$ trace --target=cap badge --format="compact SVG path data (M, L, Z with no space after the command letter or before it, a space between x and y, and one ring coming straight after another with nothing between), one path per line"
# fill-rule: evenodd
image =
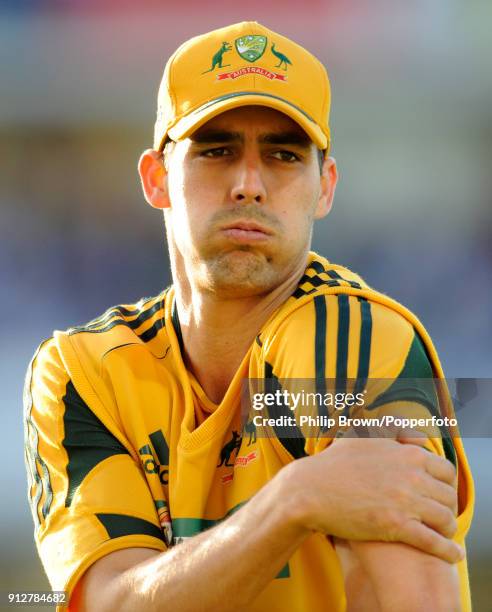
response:
M255 35L246 35L235 40L235 46L240 57L250 62L255 62L262 56L265 51L267 44L267 39L265 36Z

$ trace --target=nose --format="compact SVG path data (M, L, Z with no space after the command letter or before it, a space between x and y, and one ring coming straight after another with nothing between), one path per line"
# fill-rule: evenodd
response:
M234 184L231 191L231 197L234 203L241 204L251 204L249 203L265 204L267 197L266 188L263 179L260 165L257 160L248 160L244 159L238 165L237 171L234 177Z

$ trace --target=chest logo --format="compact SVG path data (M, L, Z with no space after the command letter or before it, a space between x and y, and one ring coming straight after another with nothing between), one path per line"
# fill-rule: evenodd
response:
M169 468L169 448L167 443L161 430L157 430L149 435L150 443L143 446L138 450L141 456L141 460L144 471L148 474L157 474L162 485L168 485Z
M244 433L250 434L249 435L249 439L247 445L248 446L255 443L257 439L256 426L253 421L254 420L250 420L245 424L244 429Z
M242 441L242 438L237 431L232 431L232 438L224 446L221 450L220 455L220 461L217 467L221 467L224 465L227 467L234 467L234 461L231 462L231 457L234 452L236 458Z
M246 467L250 462L255 460L258 456L258 451L251 451L248 455L236 457L235 464L233 465L241 467Z

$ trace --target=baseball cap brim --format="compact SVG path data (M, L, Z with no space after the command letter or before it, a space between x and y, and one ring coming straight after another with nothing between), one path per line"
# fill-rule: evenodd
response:
M324 150L329 148L329 135L325 134L322 130L310 116L298 107L280 97L269 94L256 92L235 92L209 101L180 119L177 123L167 131L167 135L173 140L181 140L186 138L209 120L226 111L243 106L250 105L266 106L284 113L300 125L319 149ZM162 146L164 138L160 141Z

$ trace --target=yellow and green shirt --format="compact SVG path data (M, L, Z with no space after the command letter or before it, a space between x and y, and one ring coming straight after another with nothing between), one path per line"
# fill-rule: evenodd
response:
M53 589L72 592L78 580L93 562L113 551L129 547L146 547L161 551L220 522L244 504L287 463L327 447L334 438L304 436L302 429L298 438L257 436L251 421L242 427L241 396L244 379L267 379L278 384L287 379L335 380L338 387L353 379L362 385L371 378L390 381L373 399L372 408L389 411L400 402L413 402L429 410L428 402L401 380L445 377L430 338L416 317L395 301L369 288L359 276L311 252L305 272L292 296L269 318L251 345L220 404L212 403L183 362L180 333L172 286L157 296L132 305L116 306L87 325L56 333L39 347L28 369L25 390L26 457L37 548ZM309 537L249 609L253 611L311 612L345 610L344 584L339 561L330 539L319 533ZM463 542L471 521L473 505L473 484L460 438L432 438L431 450L452 460L458 468L459 528L455 541ZM459 564L463 609L470 609L466 560ZM449 411L439 391L434 398L437 411Z

